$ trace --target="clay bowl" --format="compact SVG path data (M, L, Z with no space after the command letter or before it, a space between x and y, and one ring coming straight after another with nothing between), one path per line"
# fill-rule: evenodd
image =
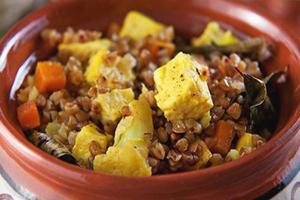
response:
M300 149L299 151L300 134L297 134L299 127L300 103L300 70L299 66L300 54L298 47L298 41L283 27L264 13L259 13L238 3L226 1L186 1L166 0L162 1L104 0L82 1L65 0L57 3L52 3L28 16L20 22L5 36L0 45L1 52L0 63L0 150L1 170L6 173L18 186L22 186L33 195L41 199L151 199L155 198L164 199L252 199L258 197L269 197L273 195L274 187L290 174L299 162ZM9 99L15 89L22 80L22 76L35 61L47 57L47 53L41 47L41 42L38 36L40 31L47 27L52 27L62 30L69 26L80 28L95 29L104 31L112 21L121 22L126 13L133 9L141 11L166 24L174 25L177 33L188 37L199 34L208 20L217 20L227 27L250 36L262 36L273 42L277 49L274 58L270 61L264 64L264 70L267 74L276 69L281 69L289 64L289 72L288 82L280 87L279 97L281 105L280 118L275 136L265 145L255 152L238 160L219 166L197 171L141 178L112 176L83 169L61 161L40 150L27 141L16 120L14 103Z

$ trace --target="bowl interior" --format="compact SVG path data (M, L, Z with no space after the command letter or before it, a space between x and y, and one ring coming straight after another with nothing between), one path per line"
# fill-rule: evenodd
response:
M25 75L35 63L38 60L47 58L50 52L45 51L39 37L39 32L45 28L55 28L62 31L69 26L79 29L88 29L105 31L111 22L116 22L121 23L124 16L130 10L138 10L147 14L160 22L174 26L176 33L188 37L199 35L208 21L215 20L219 22L225 27L231 29L236 33L240 35L248 35L252 37L261 36L275 45L276 51L272 59L263 64L263 69L266 74L278 69L284 69L285 65L289 65L288 78L287 82L279 87L280 108L280 117L277 129L278 134L277 139L284 135L284 130L288 130L298 116L300 92L298 87L300 82L299 53L296 45L292 39L286 34L284 29L278 27L276 23L241 6L235 6L225 1L220 1L215 4L208 0L202 1L191 1L185 4L174 0L165 0L158 3L150 3L146 0L135 1L127 0L120 1L116 0L95 0L87 2L81 1L66 1L50 5L45 8L26 18L12 29L1 42L0 73L0 112L6 124L10 124L15 130L12 134L17 138L25 137L16 120L14 102L9 100L12 99L15 91L20 85Z

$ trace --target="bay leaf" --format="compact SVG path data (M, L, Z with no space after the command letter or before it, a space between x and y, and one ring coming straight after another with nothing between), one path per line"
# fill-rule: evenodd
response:
M275 130L278 118L278 112L273 103L274 99L272 98L275 90L274 88L274 84L278 79L281 75L285 73L287 69L283 71L276 71L272 73L262 80L261 80L250 75L242 72L237 69L244 79L245 88L246 92L246 96L249 107L250 128L253 133L261 133L265 129L266 129L272 132Z
M232 53L236 53L250 58L255 60L262 61L268 59L271 55L271 54L267 45L264 39L262 38L253 38L245 40L235 44L229 45L220 46L214 43L210 45L200 46L193 46L186 44L186 42L181 38L176 38L175 42L176 44L177 52L183 51L184 53L201 54L205 56L209 56L212 53L217 52L223 55L223 54L228 55Z

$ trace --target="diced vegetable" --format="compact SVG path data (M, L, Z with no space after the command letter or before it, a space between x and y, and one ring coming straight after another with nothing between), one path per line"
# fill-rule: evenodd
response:
M99 69L100 65L104 64L104 55L108 53L108 51L106 50L100 50L100 51L90 58L88 67L87 68L84 75L89 83L96 83L97 79L101 76Z
M64 88L66 84L66 77L63 66L60 63L47 61L49 62L38 62L37 65L35 73L35 86L38 90L40 93L57 91Z
M105 77L108 87L112 89L117 88L118 84L116 83L121 83L124 85L130 85L135 78L135 76L133 72L133 67L136 65L135 60L132 60L130 55L128 54L122 57L116 55L116 59L111 63L107 63L104 58L106 54L110 53L109 52L105 50L101 50L96 54L89 59L89 64L84 74L87 80L90 84L94 84L101 77Z
M175 45L172 43L166 41L162 41L157 39L152 39L148 41L147 47L149 51L150 51L153 56L157 55L159 51L163 48L167 50L168 54L168 55L172 55L174 53L175 49Z
M165 27L163 24L159 23L137 11L130 11L125 18L124 23L120 32L120 34L123 38L123 36L128 36L135 40L142 39L149 35L153 35L158 33L164 29Z
M17 108L17 116L20 123L22 127L27 128L35 128L39 126L40 124L40 118L39 114L38 109L35 102L31 101L28 101L21 105Z
M230 161L239 159L240 155L239 151L235 149L231 149L227 154L225 159L226 161Z
M209 160L212 156L212 154L208 147L207 146L205 142L200 139L197 139L197 143L201 146L202 153L201 157L200 157L198 162L193 166L188 168L190 170L194 170L199 169L205 167Z
M58 48L60 50L58 51L63 51L63 52L76 57L77 58L81 61L85 61L89 59L92 56L101 50L108 50L111 45L111 41L107 39L98 39L100 40L91 41L83 43L76 43L60 44Z
M241 152L241 149L244 148L251 148L253 147L252 136L254 136L250 133L244 133L239 139L237 143L236 149L240 152Z
M75 140L75 144L72 150L72 153L77 160L82 160L84 164L88 164L88 159L91 155L91 153L89 149L90 147L91 142L94 141L98 143L103 151L104 152L105 152L108 144L112 139L111 135L106 135L99 132L95 126L91 125L85 125L80 131L77 135Z
M209 111L205 113L200 120L200 124L201 124L203 128L207 128L209 125L211 118L210 111Z
M132 139L134 140L140 138L138 139L143 139L146 143L150 142L151 137L145 139L145 135L152 136L153 131L152 112L152 111L149 104L145 98L143 94L141 94L138 100L135 100L130 103L129 106L131 113L131 115L122 119L119 123L116 130L114 141L114 145L118 145L122 146L125 142Z
M219 120L217 123L216 132L216 143L214 147L213 146L214 151L221 153L222 155L226 155L230 149L231 143L234 137L234 133L233 131L234 127L233 124L230 123L223 120Z
M144 97L140 96L139 100L132 101L129 105L131 111L131 115L126 117L121 120L117 127L113 146L108 148L106 154L97 155L94 160L93 166L95 171L99 171L108 173L116 175L129 176L151 176L151 168L148 164L147 160L148 154L148 144L152 136L153 132L152 114L151 109L148 103Z
M239 42L240 40L233 35L231 31L226 31L222 30L217 22L210 22L206 27L204 31L198 38L194 38L192 41L192 45L195 46L207 46L213 44L213 43L219 46L222 46L235 44Z
M158 93L155 96L158 106L164 113L165 117L169 120L185 119L189 118L198 120L205 116L206 118L205 126L209 120L209 110L213 107L213 103L211 97L207 84L207 67L199 64L199 63L192 59L191 55L180 53L173 59L163 66L157 69L154 73L154 79Z
M45 131L48 135L52 136L56 135L61 127L61 124L60 124L56 122L51 122L49 123L48 123L45 129Z
M98 94L97 98L95 100L100 106L101 111L100 115L100 119L103 121L110 121L115 122L119 119L121 118L121 111L123 107L128 105L130 102L134 100L134 94L131 88L126 88L128 89L115 89L110 92L101 94Z
M30 91L28 97L28 101L34 101L39 94L39 93L36 87L34 86L33 86Z

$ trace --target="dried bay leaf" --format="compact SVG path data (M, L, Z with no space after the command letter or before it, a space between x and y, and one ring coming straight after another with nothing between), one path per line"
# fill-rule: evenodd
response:
M265 41L263 38L254 38L242 41L235 44L229 45L218 46L217 44L214 44L202 46L193 46L186 44L184 40L181 38L176 38L175 42L177 48L177 52L181 51L185 53L200 54L207 56L208 56L212 53L216 52L227 55L234 53L240 54L251 58L252 59L261 61L265 60L269 58L271 54Z
M274 84L282 74L286 73L286 69L283 71L277 71L272 73L263 80L254 77L248 74L241 72L237 69L244 79L245 86L246 92L246 96L249 106L250 128L253 133L261 133L265 129L266 129L272 132L275 130L277 122L278 116L278 112L275 108L273 102L274 92L275 94Z

